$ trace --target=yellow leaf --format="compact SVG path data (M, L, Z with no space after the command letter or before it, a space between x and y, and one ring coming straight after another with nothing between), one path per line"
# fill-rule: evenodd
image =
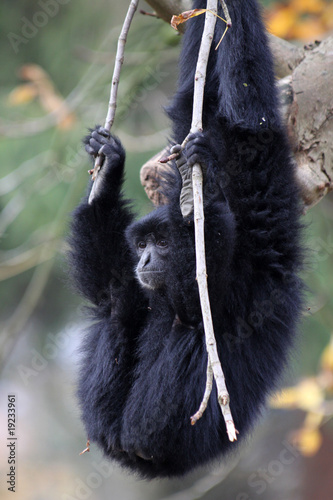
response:
M171 25L174 29L178 30L178 25L182 23L187 21L189 19L195 17L204 13L208 10L206 9L192 9L194 10L185 11L179 15L178 16L174 15L171 20Z
M53 83L49 75L45 71L44 69L37 65L33 64L25 64L20 70L20 77L30 82L21 86L26 91L30 87L34 90L34 94L38 97L41 105L46 112L51 113L55 113L57 117L57 126L61 129L68 129L72 128L75 121L75 116L68 107L66 102L62 96L57 92Z
M282 392L274 397L271 401L271 406L274 408L298 408L308 412L318 408L324 402L324 395L323 391L318 384L315 379L305 379L296 386L294 387L284 388Z
M329 4L331 5L327 5L326 8L322 14L321 18L327 30L333 29L333 4Z
M8 99L9 104L13 106L15 106L23 104L30 102L35 98L37 94L37 90L35 86L30 84L22 84L13 89L13 91L9 94Z
M315 455L319 449L322 443L323 439L318 429L310 429L304 428L295 432L293 435L292 441L294 445L298 448L303 455L309 457Z
M271 399L270 403L271 407L280 409L283 408L296 408L297 406L298 401L297 396L297 391L296 387L288 387L290 388L285 388L280 392L274 395Z
M326 7L326 4L321 0L291 0L289 6L297 12L300 13L320 13L324 11Z
M310 412L306 414L304 422L303 427L307 429L314 429L319 428L319 427L322 423L324 417L325 416L319 413Z
M273 11L268 20L268 30L273 34L279 37L286 37L289 33L290 30L293 26L295 22L295 13L293 9L289 7L283 7Z
M297 21L290 31L289 33L289 37L305 41L311 41L317 38L320 38L323 33L324 33L325 29L322 23L319 19L309 18L310 19L303 20L301 19Z
M298 407L306 411L310 411L320 406L324 400L324 394L322 390L318 384L314 379L306 379L300 383L297 387Z

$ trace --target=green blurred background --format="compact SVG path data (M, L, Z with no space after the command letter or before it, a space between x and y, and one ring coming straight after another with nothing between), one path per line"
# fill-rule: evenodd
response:
M333 364L330 343L333 321L332 299L333 295L333 197L329 195L306 215L306 245L310 249L305 277L309 290L307 305L309 309L302 326L299 350L285 383L295 387L291 393L294 409L276 409L269 412L239 461L235 457L213 471L199 471L183 480L144 482L105 462L95 446L84 456L77 455L85 446L86 438L75 399L78 347L85 323L81 300L73 295L68 285L65 257L69 215L84 194L89 164L80 142L88 128L105 120L117 39L129 2L98 0L60 1L2 0L0 7L1 46L0 99L0 235L1 370L0 393L0 498L12 495L21 500L86 499L172 499L213 498L245 500L256 499L333 499L332 469L333 433L328 392L321 392L319 379ZM147 212L151 206L139 181L140 166L165 145L170 126L162 111L175 89L180 37L162 21L137 14L129 35L119 91L118 109L113 130L121 139L127 151L126 193L135 200L139 215ZM301 43L326 36L331 28L332 3L318 0L294 0L290 2L264 2L267 17L277 35ZM7 396L15 392L17 400L17 493L7 491ZM288 465L281 460L281 453L289 442L299 443L294 448ZM320 403L326 404L323 414L311 411ZM65 110L60 118L53 111L61 104ZM260 476L262 489L252 479ZM304 405L304 392L310 400ZM151 10L143 1L142 9Z

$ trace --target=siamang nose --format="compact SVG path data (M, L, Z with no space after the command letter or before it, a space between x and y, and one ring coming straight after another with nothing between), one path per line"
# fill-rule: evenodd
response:
M142 256L142 260L141 267L143 268L149 264L151 259L151 254L148 250L148 252L144 252L146 253Z

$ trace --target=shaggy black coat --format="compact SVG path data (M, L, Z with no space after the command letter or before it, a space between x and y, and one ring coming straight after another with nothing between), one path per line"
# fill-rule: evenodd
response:
M71 242L71 266L77 288L93 305L94 322L85 338L78 390L83 419L90 440L97 442L108 456L145 477L181 475L234 449L238 445L229 441L214 387L206 412L193 427L189 418L199 407L205 389L207 358L196 280L193 221L182 219L179 204L180 178L166 184L165 191L169 202L137 222L121 193L125 154L117 138L106 150L105 173L99 193L91 205L84 199L73 215ZM205 229L209 290L217 345L231 399L231 408L240 441L246 437L259 416L268 396L278 383L294 342L302 305L302 285L298 275L301 265L300 233L298 195L289 148L279 116L272 61L257 5L254 0L232 0L228 5L233 24L216 53L214 47L224 31L224 24L219 19L209 61L204 106L204 134L190 144L197 158L207 166L205 177ZM203 15L188 21L183 43L178 91L168 111L173 123L173 140L179 144L190 131L194 74L204 19ZM136 257L135 243L140 236L160 231L167 232L172 251L168 261L168 274L165 287L154 291L143 290L135 276ZM205 1L194 1L194 8L205 7ZM85 142L92 143L90 135Z

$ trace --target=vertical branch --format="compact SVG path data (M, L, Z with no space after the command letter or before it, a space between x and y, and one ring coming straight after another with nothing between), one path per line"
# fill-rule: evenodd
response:
M206 381L206 385L204 395L198 411L191 417L191 425L195 425L196 422L202 417L205 410L206 410L212 389L213 383L213 371L210 362L209 358L207 362Z
M130 26L138 5L139 0L131 0L118 41L113 75L111 85L110 96L107 114L104 127L110 132L114 119L117 105L117 95L120 73L124 58L124 51L128 33ZM92 179L94 182L103 163L104 159L104 155L98 155L95 162L94 168L92 171ZM91 192L91 200L93 196L94 185Z
M220 361L218 355L212 320L211 311L208 293L205 251L204 230L203 189L203 179L201 166L198 163L193 166L192 176L194 203L194 213L197 278L205 333L206 345L208 356L208 364L206 388L204 398L199 410L196 415L192 417L192 424L196 421L198 414L201 416L207 404L210 389L210 370L212 370L217 387L218 399L225 422L229 439L233 441L237 439L237 431L234 424L229 404L230 398L226 386L225 379ZM202 116L204 93L204 89L208 59L215 28L216 16L212 14L217 12L217 0L207 0L207 10L212 12L206 12L205 23L198 58L195 77L193 104L193 111L191 129L192 133L202 130Z
M117 105L117 95L119 80L120 73L121 69L124 59L124 54L125 46L129 29L133 18L137 8L139 0L131 0L120 35L118 41L115 63L111 86L109 104L108 108L108 112L106 118L104 127L110 131L113 124L114 119Z

